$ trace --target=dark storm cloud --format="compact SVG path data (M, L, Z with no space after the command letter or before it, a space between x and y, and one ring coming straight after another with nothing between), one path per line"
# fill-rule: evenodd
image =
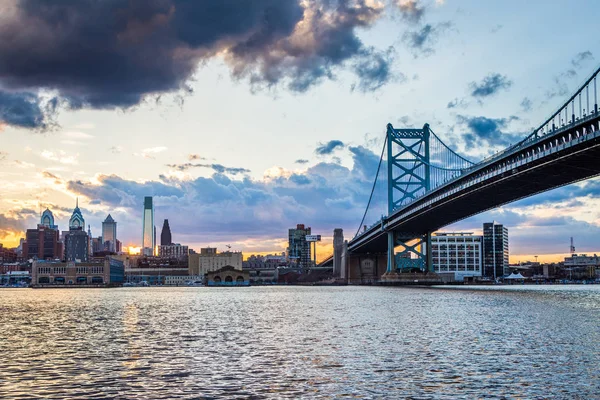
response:
M311 180L304 175L298 174L292 174L289 178L290 181L298 185L305 185L310 184Z
M176 0L63 0L56 2L41 0L16 0L7 4L0 17L0 85L7 92L19 92L21 96L2 94L3 99L30 109L2 115L5 124L27 127L44 127L45 113L35 107L39 103L32 93L51 88L59 93L62 102L72 108L128 108L139 104L145 96L171 92L190 91L188 83L201 63L219 55L225 59L235 79L247 79L255 89L283 84L293 91L303 92L325 79L334 79L336 69L353 64L361 90L375 90L388 81L390 60L362 43L355 31L359 28L369 28L382 15L384 8L367 0L208 0L198 1Z
M589 51L585 51L577 54L571 61L571 63L574 67L579 68L585 61L592 60L594 59L593 54Z
M500 90L505 89L509 89L512 85L512 81L508 79L509 78L498 73L492 73L487 76L480 82L471 82L470 84L471 96L478 98L483 98L491 96L497 94Z
M3 214L0 214L0 238L3 238L8 235L14 232L23 232L26 228L26 222L22 219L14 218L11 216Z
M525 137L521 134L506 133L502 131L513 121L519 120L517 116L511 116L507 118L497 118L497 119L480 116L475 117L458 115L457 118L459 124L466 126L470 131L462 136L464 140L467 148L482 146L507 146Z
M357 84L352 85L352 89L357 89L362 92L372 92L377 90L382 87L391 80L394 76L391 70L393 59L394 50L392 46L385 52L380 52L372 48L364 51L354 64L353 69L359 80Z
M453 99L455 100L450 101L447 105L447 109L461 108L463 109L468 107L470 103L463 98L461 99L457 98Z
M393 0L399 9L404 19L412 23L419 23L423 17L425 13L425 7L420 5L421 4L420 0Z
M325 233L337 227L346 227L355 230L369 197L379 157L366 148L358 147L347 148L353 161L352 169L332 163L319 163L302 172L259 180L243 176L232 177L219 173L214 173L209 177L200 177L192 180L162 177L162 182L138 182L115 176L102 175L91 181L69 181L66 186L70 193L101 202L105 208L121 210L120 222L124 240L136 242L139 238L133 234L138 228L143 196L154 195L157 218L168 217L172 228L179 233L188 235L198 242L214 242L214 232L219 232L229 240L243 240L267 232L275 238L299 221L305 221Z
M333 153L337 148L342 148L344 147L344 143L342 141L338 140L332 140L326 143L322 144L321 144L315 149L315 153L318 155L329 155Z
M406 31L403 35L402 40L409 48L415 58L422 56L429 56L435 52L434 47L441 33L445 32L452 26L450 22L446 22L435 25L427 24L418 30L410 31Z
M10 125L15 127L42 130L48 129L52 124L56 108L56 100L52 100L48 103L44 104L37 94L26 92L9 92L0 90L0 124ZM0 62L0 71L1 68L2 62ZM1 81L1 72L0 74L0 83Z
M151 196L159 193L165 196L179 196L183 193L180 188L153 181L132 184L132 182L124 179L116 175L99 175L97 178L99 184L91 184L79 180L75 181L68 181L66 188L71 192L83 195L92 200L100 200L115 206L132 207L138 206L138 204L144 196Z
M577 70L581 68L587 61L595 59L590 51L584 51L575 55L571 61L571 67L553 77L555 85L554 87L546 92L547 99L551 99L554 97L563 97L568 95L570 91L569 88L569 83L573 83L573 79L578 76Z
M527 97L526 97L521 101L520 105L522 109L524 112L528 112L531 111L533 102Z
M181 171L185 171L192 168L208 168L212 169L216 172L219 173L242 174L251 172L250 170L243 168L230 167L226 167L220 164L203 164L186 163L182 164L167 164L168 167Z

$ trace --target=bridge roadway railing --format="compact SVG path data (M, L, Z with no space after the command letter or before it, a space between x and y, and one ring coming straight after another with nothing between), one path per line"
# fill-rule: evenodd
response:
M531 140L518 146L514 146L501 153L501 157L495 156L468 169L461 175L447 182L400 208L391 215L372 225L354 238L353 242L366 234L373 232L375 227L379 227L379 231L385 231L388 224L391 220L401 220L426 207L458 192L524 165L563 150L569 147L600 136L600 127L598 123L600 113L594 112L583 118L578 119L576 124L569 124L551 131L543 135L531 136ZM421 201L426 197L427 201ZM577 129L581 128L581 132Z

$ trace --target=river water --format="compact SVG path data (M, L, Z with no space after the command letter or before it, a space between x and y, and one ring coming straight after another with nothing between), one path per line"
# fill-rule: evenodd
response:
M432 398L600 398L600 286L572 286L504 287L499 290L355 287L153 288L85 289L0 289L0 398L220 398Z

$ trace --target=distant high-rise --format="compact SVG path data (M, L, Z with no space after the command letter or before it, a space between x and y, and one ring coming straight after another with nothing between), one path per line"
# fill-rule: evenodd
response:
M84 230L85 224L85 222L81 212L78 206L78 198L76 201L76 206L71 217L69 221L69 230Z
M41 215L40 225L39 223L36 229L27 229L25 242L23 242L23 254L24 258L37 258L42 260L47 259L61 259L63 254L63 246L59 239L59 233L58 228L54 223L54 218L52 212L47 208Z
M290 264L295 265L300 268L309 268L311 264L311 249L310 242L306 242L306 236L311 234L311 227L306 227L302 224L298 224L296 229L289 229L288 256L290 260Z
M72 230L65 236L64 251L64 256L66 261L75 261L84 262L88 261L89 257L89 247L90 243L88 235L85 231L79 229L77 230Z
M117 252L116 246L117 238L117 222L113 219L111 215L109 214L106 219L102 223L102 240L105 245L105 251L113 252Z
M490 278L499 278L509 273L509 257L508 234L507 228L502 225L495 222L483 223L483 275Z
M161 246L167 246L172 244L172 237L168 219L165 219L163 225L161 233Z
M48 208L42 213L41 218L40 226L41 225L42 225L48 228L53 229L58 231L58 227L54 223L54 218L52 213Z
M64 256L67 261L87 261L89 256L89 246L90 244L88 234L84 231L85 222L81 212L78 206L78 199L76 202L76 206L69 221L69 231L65 233L64 242Z
M151 256L154 254L155 242L154 219L154 212L153 201L152 197L149 196L144 198L143 223L142 230L143 228L142 237L142 254L146 256Z

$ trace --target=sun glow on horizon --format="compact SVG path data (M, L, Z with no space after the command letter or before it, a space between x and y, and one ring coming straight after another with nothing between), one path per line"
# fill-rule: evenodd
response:
M126 248L126 252L130 255L139 255L141 252L141 247L131 246L127 246Z

